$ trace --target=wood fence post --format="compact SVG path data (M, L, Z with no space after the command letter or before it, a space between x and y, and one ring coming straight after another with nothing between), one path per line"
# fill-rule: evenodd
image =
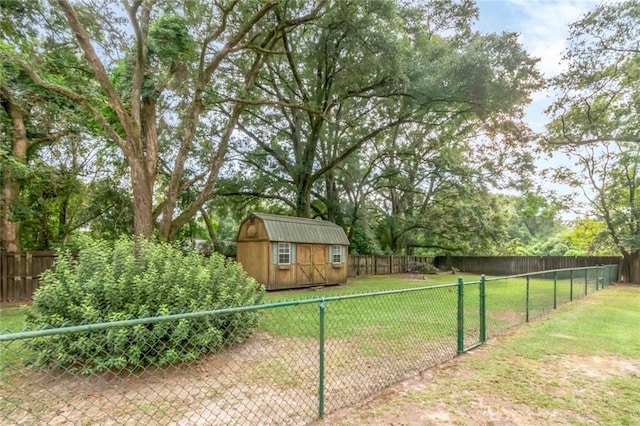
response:
M0 250L0 290L1 292L0 297L0 301L4 302L8 301L8 297L7 293L8 289L7 276L7 256L6 252Z
M23 291L22 268L22 253L16 252L14 256L13 284L13 291L15 299L21 299Z
M33 283L33 256L31 252L27 252L25 255L25 286L24 299L31 299L35 290Z

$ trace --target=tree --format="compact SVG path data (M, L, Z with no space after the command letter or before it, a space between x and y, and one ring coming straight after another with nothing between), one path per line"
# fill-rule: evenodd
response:
M228 143L265 57L275 50L280 33L314 18L318 10L314 6L274 0L266 2L241 2L234 0L225 2L123 1L122 7L100 0L75 5L67 0L60 0L56 10L73 36L98 87L96 91L75 90L38 72L31 61L17 53L9 55L36 84L72 101L89 113L125 157L129 170L134 210L134 234L149 238L157 220L160 238L168 240L197 213L212 194L227 151ZM188 190L199 193L196 198L182 206L179 197ZM225 106L228 117L224 119L216 109Z
M365 182L352 179L378 180L369 166L391 161L390 168L398 167L415 175L395 190L410 199L417 186L436 175L417 175L422 152L437 157L437 149L443 149L442 157L461 148L480 169L482 164L472 157L471 141L481 134L490 136L495 143L492 153L508 151L523 129L518 119L531 91L540 85L540 77L535 68L535 61L524 52L513 34L483 35L471 33L471 22L477 11L472 2L430 2L422 7L379 1L364 14L361 2L339 2L319 20L296 28L296 33L282 35L286 55L270 57L257 82L260 93L272 101L257 109L252 109L240 122L246 137L239 141L236 148L252 174L231 192L280 199L298 216L320 215L354 230L359 208L365 200ZM407 139L409 132L414 134L411 146L394 148L394 141ZM405 246L398 235L391 237L393 251ZM388 211L405 212L408 206L397 205ZM378 176L391 176L395 171L379 169ZM349 197L349 215L345 209L345 200L341 193ZM400 234L405 234L416 228L407 228ZM397 179L386 188L400 184Z
M70 146L91 131L90 126L86 126L87 118L80 109L66 98L35 84L27 73L8 58L16 56L38 57L33 61L32 68L42 75L66 85L70 91L92 86L78 60L62 39L52 40L53 35L59 28L55 23L46 28L39 23L48 11L34 2L1 2L0 26L3 30L0 42L0 129L3 136L0 147L0 182L2 193L0 204L0 240L5 251L18 251L21 247L21 226L28 210L38 211L25 204L24 189L28 186L31 196L37 193L52 198L54 184L50 174L53 168L40 156L40 151L56 145Z
M548 125L547 146L564 152L576 159L580 174L572 170L561 169L556 177L581 189L596 217L606 223L609 234L624 257L623 275L632 282L640 282L640 239L637 168L639 141L638 136L640 104L640 51L640 5L634 0L619 3L599 5L571 26L569 45L566 55L569 69L554 80L555 86L561 95L549 110L554 120Z
M360 1L336 1L329 4L322 18L281 35L285 55L269 57L257 83L260 95L270 101L263 106L249 111L251 116L241 121L240 128L246 135L243 148L244 161L254 166L257 173L272 177L268 180L276 193L282 188L292 195L294 213L299 216L308 217L313 213L312 194L317 183L324 179L326 191L325 205L331 206L332 192L335 183L334 168L359 150L362 145L393 126L408 119L418 105L407 105L405 113L391 115L386 113L387 109L400 105L406 96L401 92L404 75L401 64L407 53L402 51L402 28L398 26L398 9L393 1L378 1L366 5ZM329 210L329 217L335 220L334 210ZM383 34L380 27L387 27L390 31Z

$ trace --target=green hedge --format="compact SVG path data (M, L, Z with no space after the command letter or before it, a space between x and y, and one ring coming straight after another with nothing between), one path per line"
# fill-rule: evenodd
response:
M166 315L256 304L260 303L264 294L264 288L248 277L240 265L217 254L207 258L195 253L186 254L167 244L142 241L121 240L114 243L94 240L81 250L76 258L69 253L60 253L52 269L44 274L26 317L27 326L31 329L43 329ZM213 352L249 337L257 326L258 315L256 311L146 324L38 338L32 342L33 356L30 361L37 366L62 368L87 373L117 369L134 369L193 360L203 354Z

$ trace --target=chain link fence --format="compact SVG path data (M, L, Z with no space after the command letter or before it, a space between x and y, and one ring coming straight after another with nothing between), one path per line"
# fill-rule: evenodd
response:
M206 312L198 312L44 330L0 334L0 424L152 424L166 425L231 424L304 424L370 396L395 383L479 345L491 337L604 287L617 276L617 265L554 271L500 278L494 278L417 288L282 302ZM155 342L140 353L130 354L134 360L146 357L155 361L135 366L123 359L97 372L88 373L85 363L93 361L83 352L87 342L99 342L108 336L126 347L127 338L143 328L172 328L172 336L179 340L181 327L189 321L217 321L233 327L235 315L248 312L260 312L259 330L241 342L228 342L224 333L209 353L192 360L175 363L160 342ZM59 354L45 368L32 365L50 339L85 343L76 347L71 342L68 354Z

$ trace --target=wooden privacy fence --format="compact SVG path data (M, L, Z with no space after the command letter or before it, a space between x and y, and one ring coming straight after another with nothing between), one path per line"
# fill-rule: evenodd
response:
M51 268L55 258L55 254L50 252L11 253L0 252L0 301L5 302L23 301L30 300L39 284L39 277L41 273Z
M425 256L410 256L398 255L378 256L356 255L349 255L349 261L348 276L351 277L371 275L380 275L409 272L415 270L418 265L425 264L433 264L435 257Z
M492 275L511 275L556 269L575 268L602 265L619 264L623 258L617 256L437 256L434 261L434 265L441 270L449 270L454 267L463 272Z
M393 255L379 256L349 255L348 276L352 277L372 275L381 275L411 272L419 272L419 265L432 264L442 271L450 271L452 266L462 272L479 273L498 276L520 274L548 270L614 264L619 264L622 258L615 256L586 256L582 257L566 256L418 256ZM51 252L11 253L0 252L0 302L29 301L39 284L39 277L41 273L51 268L56 256Z

